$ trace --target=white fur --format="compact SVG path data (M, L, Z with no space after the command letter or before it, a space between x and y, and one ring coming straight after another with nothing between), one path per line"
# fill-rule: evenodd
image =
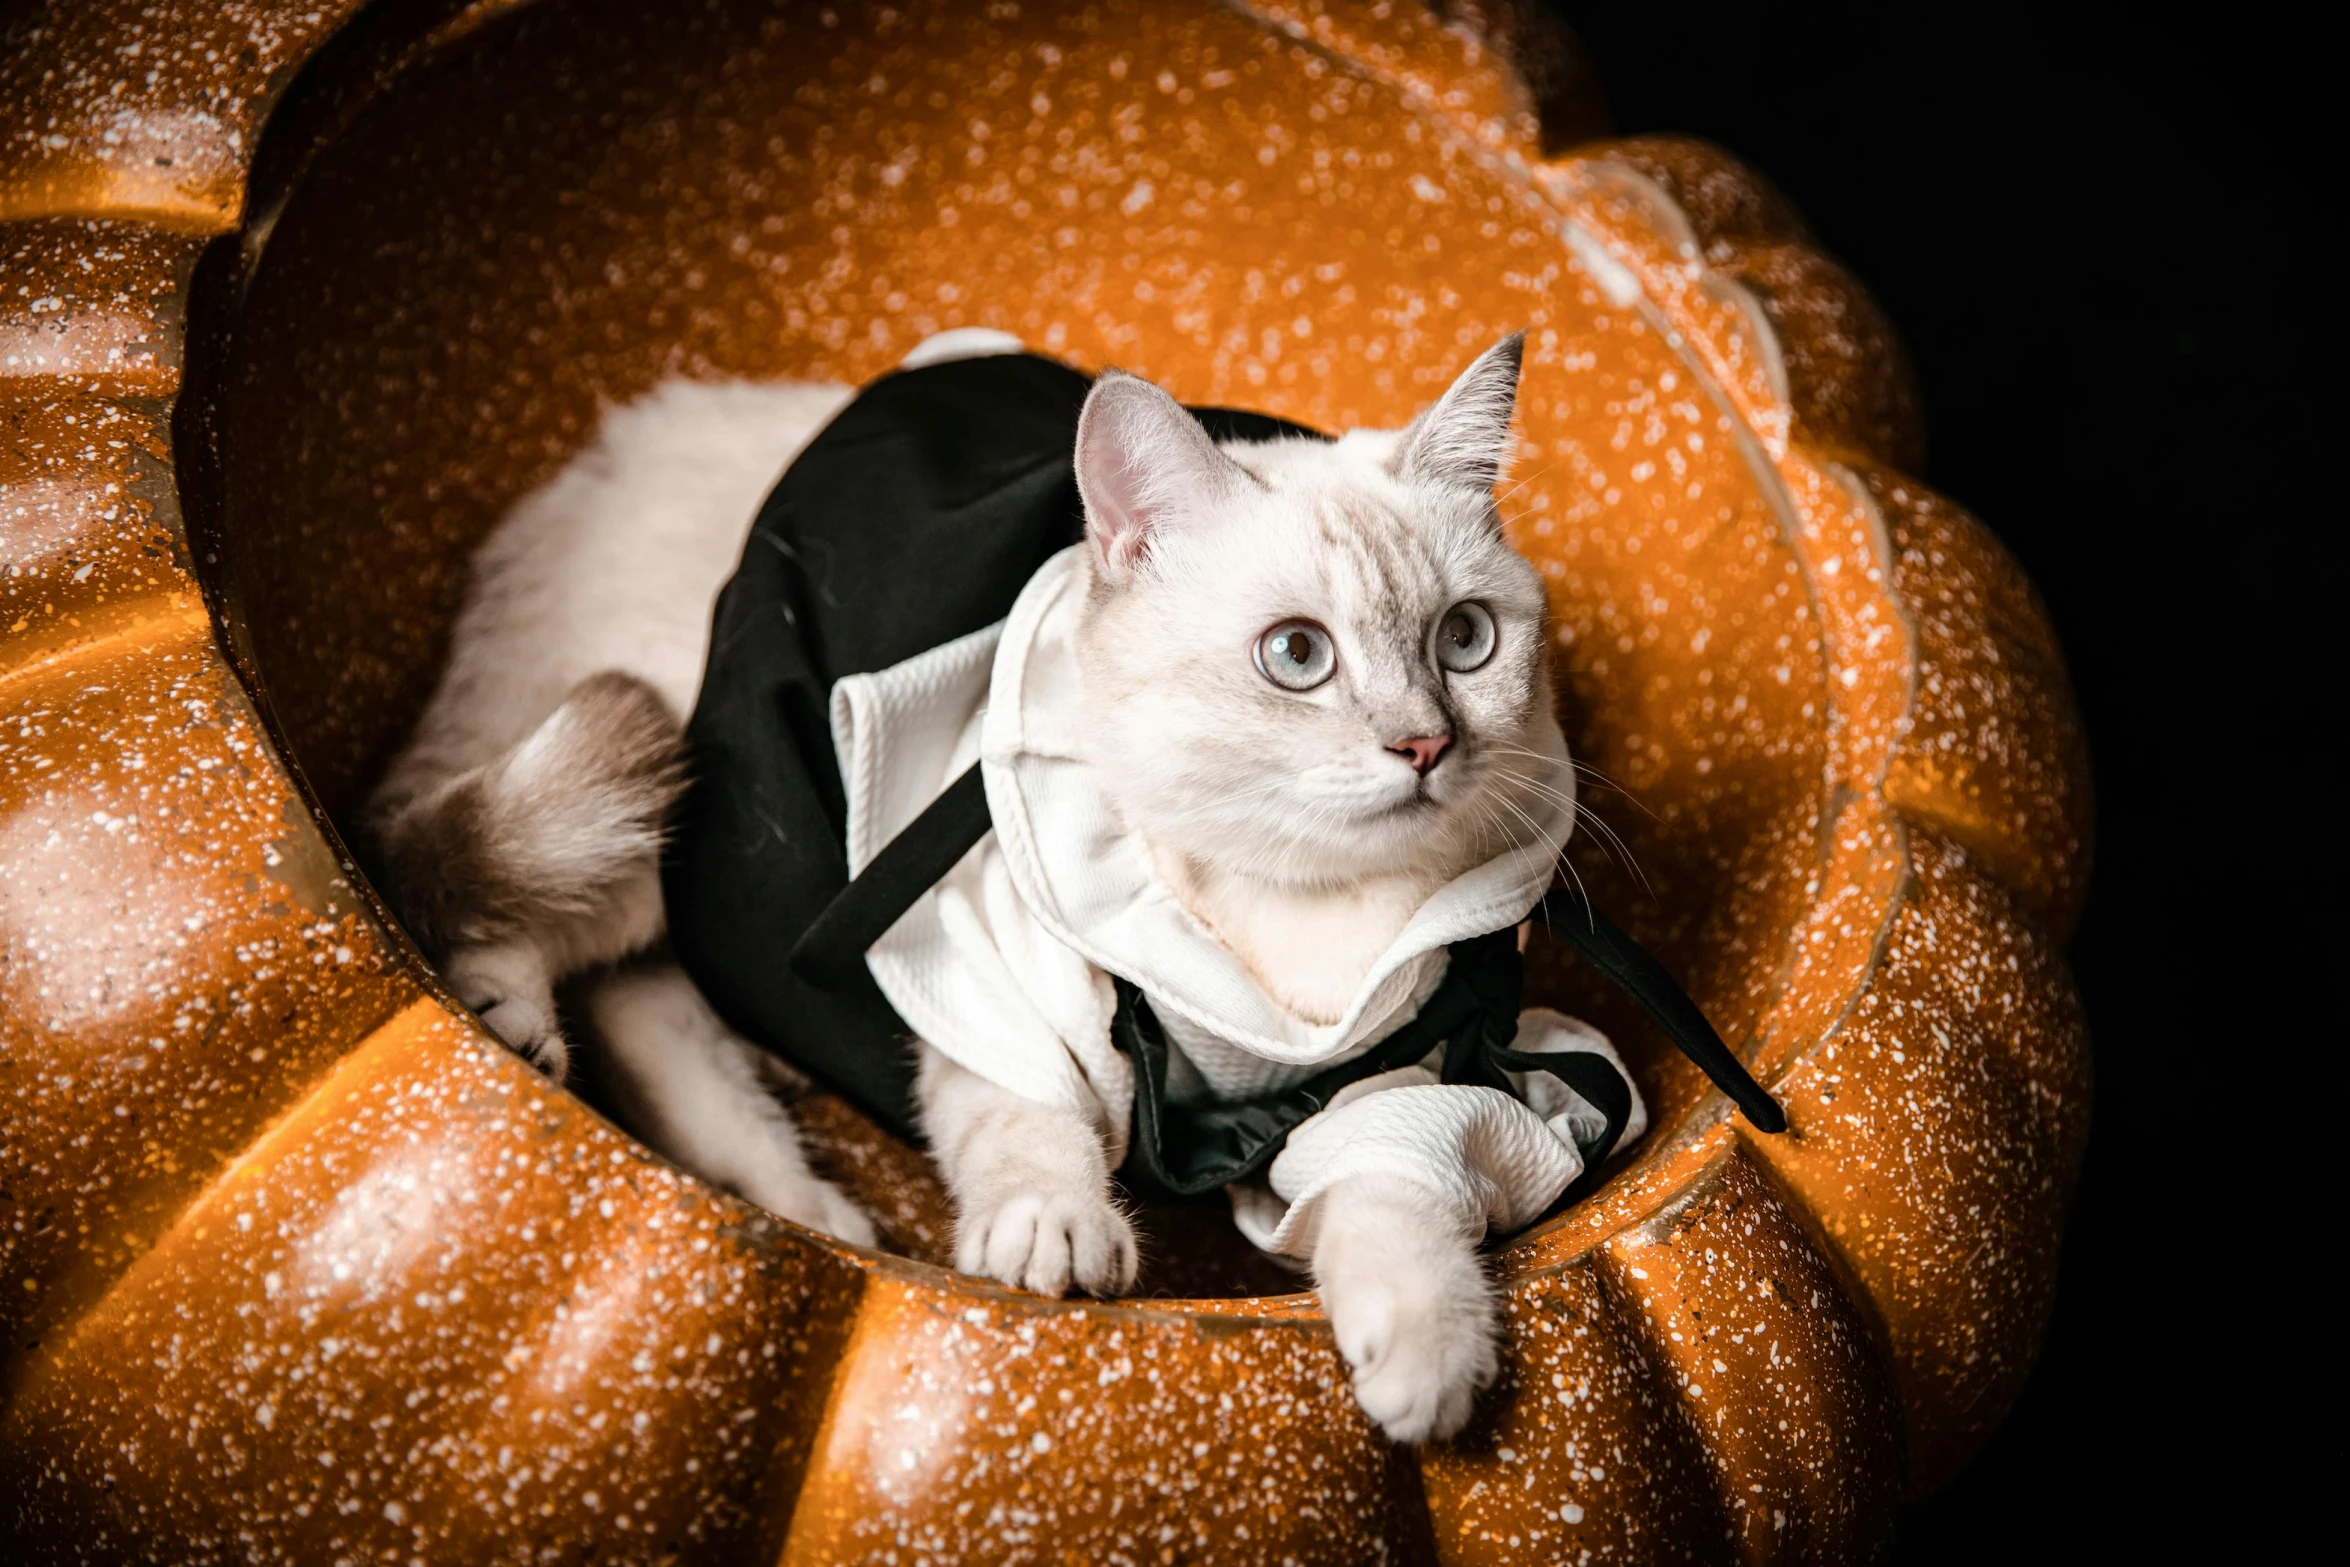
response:
M1078 469L1097 546L1081 647L1095 742L1087 757L1128 820L1165 855L1207 868L1196 884L1211 901L1218 873L1260 887L1287 887L1353 905L1359 890L1396 877L1418 893L1375 900L1408 909L1462 869L1527 838L1529 797L1573 791L1542 644L1547 604L1537 573L1503 541L1489 491L1399 470L1399 435L1358 431L1334 443L1300 440L1211 448L1179 438L1182 410L1156 389L1127 377L1096 392L1116 410L1094 474ZM1303 694L1275 688L1253 665L1250 649L1263 631L1293 615L1320 622L1337 643L1337 671L1325 685ZM1493 660L1471 674L1436 667L1430 649L1440 616L1463 599L1486 605L1501 635ZM1412 738L1450 733L1455 744L1424 778L1394 749ZM1452 401L1495 448L1508 439L1487 398ZM1435 443L1457 453L1474 443L1445 422L1422 421L1411 447ZM1097 491L1114 491L1115 515L1098 528L1089 509ZM1484 380L1490 353L1464 379ZM1138 540L1134 516L1152 519Z
M918 1091L925 1133L955 1202L958 1268L1056 1296L1073 1285L1091 1294L1113 1294L1132 1284L1137 1252L1130 1222L1109 1198L1109 1166L1098 1131L1072 1111L1027 1100L960 1066L935 1048L923 1047Z
M871 1245L875 1236L868 1217L809 1170L788 1114L772 1093L771 1058L728 1029L679 967L662 963L604 978L590 993L588 1006L622 1116L654 1147L683 1151L697 1173L784 1217L855 1243Z
M565 1080L570 1066L570 1048L558 1029L552 977L546 955L535 943L513 940L469 945L457 950L443 965L443 977L464 1002L480 1015L485 1025L557 1081Z
M1283 881L1254 879L1209 860L1188 858L1153 846L1157 871L1184 906L1242 961L1253 979L1280 1005L1307 1023L1323 1026L1337 1023L1355 996L1365 975L1432 891L1424 875L1407 872L1364 876L1335 897L1328 889Z
M1318 1288L1341 1352L1354 1370L1357 1395L1365 1411L1397 1441L1412 1442L1451 1435L1466 1421L1476 1392L1491 1381L1498 1367L1494 1292L1475 1253L1478 1236L1465 1233L1407 1181L1357 1175L1327 1192L1313 1262Z
M841 385L670 382L608 413L594 441L544 485L523 498L478 550L468 596L453 626L448 669L410 744L385 781L396 792L412 774L444 774L491 761L524 740L581 681L605 669L634 673L650 683L680 715L691 711L701 681L715 596L735 569L758 506L788 463L852 395Z

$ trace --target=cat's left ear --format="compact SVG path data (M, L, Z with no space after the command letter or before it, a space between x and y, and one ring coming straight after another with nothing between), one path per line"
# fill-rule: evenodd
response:
M1523 332L1512 332L1479 356L1435 404L1424 410L1402 434L1391 462L1392 470L1404 479L1489 492L1505 470L1511 449L1510 428L1523 357Z
M1086 536L1110 582L1125 582L1149 555L1154 543L1168 528L1226 505L1250 483L1245 471L1218 449L1198 422L1164 390L1136 376L1108 370L1096 381L1081 410L1076 439L1075 471L1086 517Z

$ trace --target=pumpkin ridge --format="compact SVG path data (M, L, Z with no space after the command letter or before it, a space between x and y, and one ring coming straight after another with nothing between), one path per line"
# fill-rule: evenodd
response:
M92 637L76 637L55 651L0 669L0 700L16 701L30 698L51 682L72 678L83 665L156 650L177 651L205 645L209 640L209 628L201 611L176 606L160 609L144 609Z
M20 1361L10 1382L10 1398L0 1402L0 1425L6 1424L7 1410L63 1356L71 1352L87 1327L107 1313L116 1297L142 1289L160 1254L176 1239L199 1228L242 1172L263 1161L299 1129L307 1113L311 1120L338 1083L372 1066L374 1053L393 1046L423 1015L441 1013L433 1001L420 997L395 1010L362 1035L354 1046L336 1057L296 1097L270 1118L239 1152L223 1160L208 1179L157 1230L128 1267L112 1278L76 1312L46 1334L40 1355Z

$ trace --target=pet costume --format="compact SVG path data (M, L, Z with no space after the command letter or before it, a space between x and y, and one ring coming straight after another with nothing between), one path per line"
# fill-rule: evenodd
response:
M1024 1098L1070 1107L1094 1122L1129 1185L1183 1196L1227 1187L1241 1228L1260 1247L1300 1255L1310 1244L1313 1199L1346 1174L1381 1170L1428 1186L1474 1228L1513 1229L1531 1221L1645 1126L1645 1111L1613 1051L1593 1030L1543 1009L1521 1013L1517 926L1534 914L1630 990L1764 1130L1778 1129L1779 1113L1657 964L1572 894L1547 894L1554 858L1509 852L1456 878L1418 910L1335 1025L1309 1025L1278 1007L1166 890L1080 760L1073 633L1082 517L1071 457L1088 379L1051 361L1023 355L958 360L892 374L870 386L803 450L763 505L737 573L719 597L704 687L688 727L694 773L664 870L677 956L727 1020L902 1134L914 1134L911 1034ZM1193 409L1213 439L1317 438L1314 432L1257 413Z

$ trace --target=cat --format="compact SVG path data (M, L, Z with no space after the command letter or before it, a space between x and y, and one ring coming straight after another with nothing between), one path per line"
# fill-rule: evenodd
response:
M1282 1010L1307 1025L1333 1022L1417 909L1466 870L1514 850L1554 861L1572 811L1572 779L1548 673L1546 603L1537 573L1504 539L1491 492L1506 466L1521 355L1514 335L1483 355L1407 430L1353 430L1335 441L1213 442L1166 393L1139 377L1105 373L1085 401L1074 462L1086 517L1076 635L1093 771L1172 897ZM552 998L557 980L590 970L583 1009L624 1120L661 1153L776 1213L855 1242L871 1243L870 1220L809 1169L777 1090L791 1073L727 1028L673 962L637 961L664 931L656 860L664 816L679 788L679 720L695 700L712 606L772 481L852 394L836 385L672 382L607 416L592 445L504 521L479 551L441 686L369 805L368 824L393 901L461 999L510 1045L560 1079L570 1053ZM1405 1176L1365 1167L1320 1192L1300 1241L1365 1411L1399 1442L1457 1432L1497 1365L1495 1294L1476 1254L1486 1223ZM1134 1228L1114 1197L1104 1129L1073 1110L1026 1099L920 1043L921 1124L955 1204L958 1267L1046 1293L1118 1294L1136 1274ZM1001 334L961 332L923 346L910 363L1018 348ZM1444 662L1445 638L1483 639L1473 679ZM1310 663L1344 670L1301 689Z

